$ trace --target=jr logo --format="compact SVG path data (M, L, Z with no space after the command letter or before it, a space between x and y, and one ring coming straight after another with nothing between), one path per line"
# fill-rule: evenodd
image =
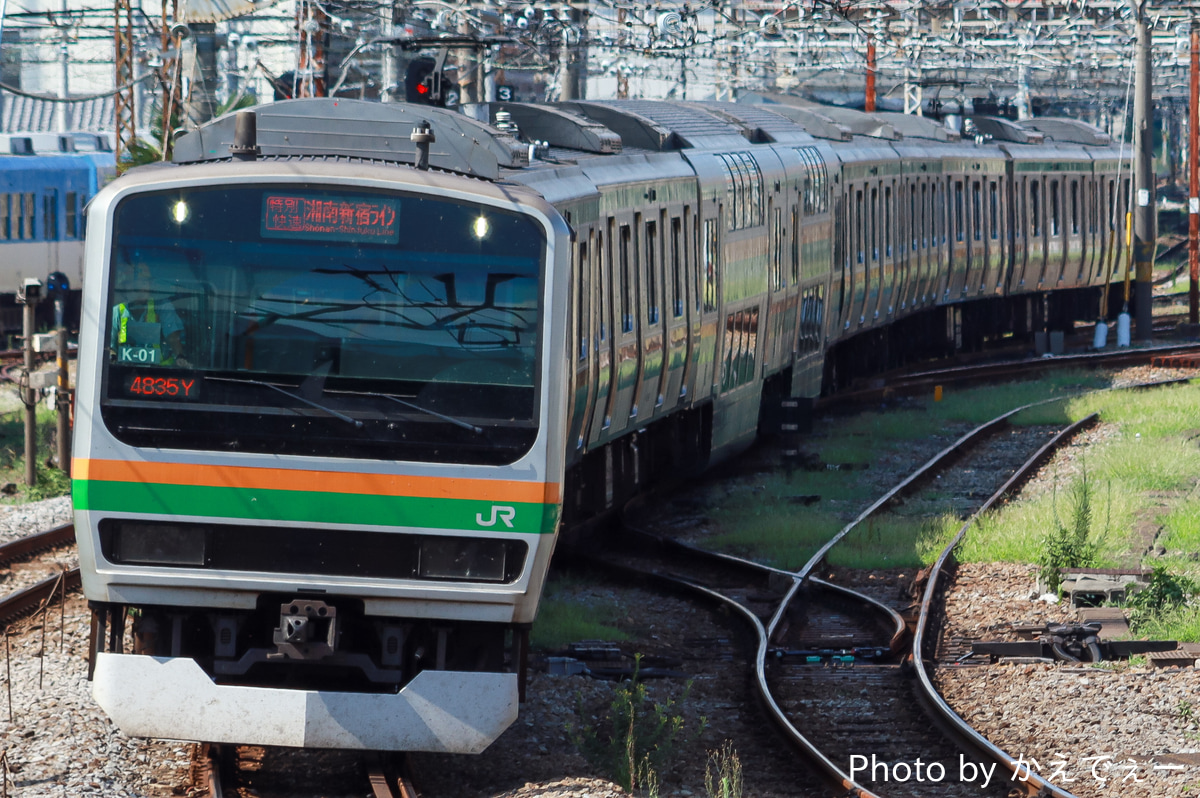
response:
M485 521L482 513L477 513L476 519L479 526L490 527L495 526L498 520L502 520L508 528L513 528L513 521L516 513L515 508L509 506L493 505L491 509L491 518Z

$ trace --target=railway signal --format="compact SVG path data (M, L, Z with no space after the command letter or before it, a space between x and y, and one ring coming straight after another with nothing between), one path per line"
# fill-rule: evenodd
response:
M417 103L445 107L447 103L447 80L439 62L444 59L444 50L438 59L424 56L413 59L406 69L405 82L406 100L411 103Z

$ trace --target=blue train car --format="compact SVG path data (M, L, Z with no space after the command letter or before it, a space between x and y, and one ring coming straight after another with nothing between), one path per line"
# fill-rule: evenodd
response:
M99 150L36 155L28 138L11 136L0 151L7 150L14 154L0 154L0 329L14 329L20 326L20 313L10 299L27 278L37 278L45 284L52 273L65 274L71 287L77 294L82 278L84 210L91 197L116 173L113 153Z

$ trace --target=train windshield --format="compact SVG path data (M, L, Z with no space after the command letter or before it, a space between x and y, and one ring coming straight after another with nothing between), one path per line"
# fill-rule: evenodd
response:
M541 292L546 243L543 227L530 216L479 203L452 201L431 196L314 184L183 189L129 196L116 208L107 304L103 420L118 438L133 445L323 456L495 464L511 462L529 449L536 434Z

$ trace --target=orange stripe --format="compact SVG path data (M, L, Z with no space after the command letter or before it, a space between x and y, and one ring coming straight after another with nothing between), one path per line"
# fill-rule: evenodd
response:
M316 471L268 468L103 460L76 458L72 464L74 478L88 480L314 492L539 503L557 503L560 495L559 484L529 482Z

